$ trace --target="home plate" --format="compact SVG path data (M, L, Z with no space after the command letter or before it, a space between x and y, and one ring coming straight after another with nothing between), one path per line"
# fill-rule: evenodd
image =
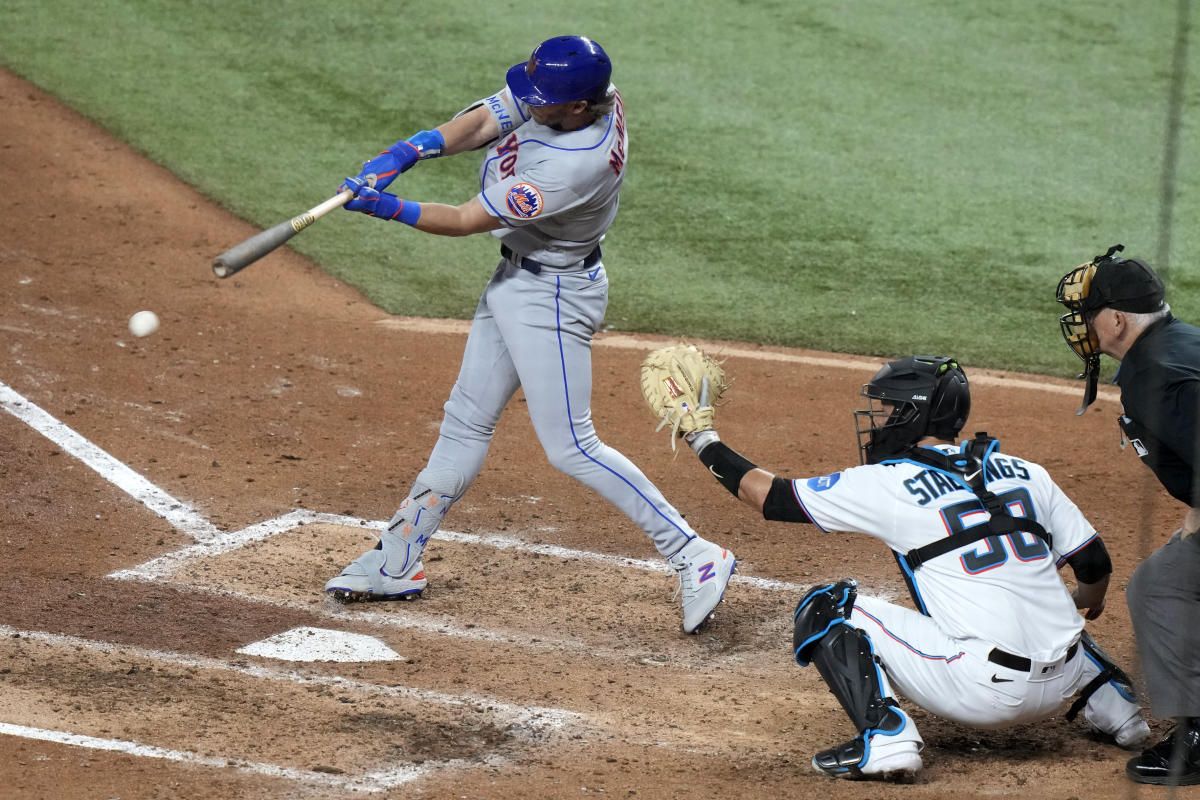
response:
M235 651L240 654L259 656L287 661L310 662L321 661L344 662L358 662L404 660L401 656L378 639L370 636L341 631L309 627L298 627L250 644Z

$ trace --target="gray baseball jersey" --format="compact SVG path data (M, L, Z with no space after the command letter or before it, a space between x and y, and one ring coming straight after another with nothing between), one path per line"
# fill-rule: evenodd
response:
M480 203L507 226L492 233L516 253L553 266L567 266L584 258L596 247L615 218L618 207L618 195L625 172L627 140L623 105L619 95L607 119L575 131L563 132L540 125L530 117L529 106L513 97L508 87L483 101L500 126L500 137L489 149L480 169Z
M591 339L603 322L609 294L604 263L588 260L615 217L628 154L624 106L618 93L610 114L577 131L563 132L534 122L527 106L504 89L483 101L499 124L501 134L486 152L480 174L482 204L506 224L495 232L518 257L533 259L548 267L537 272L521 268L519 259L502 258L480 300L467 341L460 373L446 405L440 436L424 474L455 473L457 486L468 487L479 474L493 431L513 393L521 387L533 427L551 463L613 503L650 536L660 554L670 557L697 534L634 463L599 439L591 419Z

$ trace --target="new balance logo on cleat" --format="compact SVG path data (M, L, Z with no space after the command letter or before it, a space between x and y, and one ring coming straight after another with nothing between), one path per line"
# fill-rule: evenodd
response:
M680 551L669 559L679 578L679 589L678 594L682 595L683 617L683 631L694 634L711 615L716 606L720 603L731 576L736 567L736 560L731 552L697 536L689 541Z

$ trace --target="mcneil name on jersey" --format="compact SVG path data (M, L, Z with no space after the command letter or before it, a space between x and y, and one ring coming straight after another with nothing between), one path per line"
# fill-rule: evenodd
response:
M949 492L970 490L960 482L952 479L945 473L932 469L924 469L915 476L904 482L906 489L916 497L919 505L925 505ZM987 462L985 479L989 481L1005 478L1010 478L1028 481L1030 476L1021 459L1003 456L992 456Z

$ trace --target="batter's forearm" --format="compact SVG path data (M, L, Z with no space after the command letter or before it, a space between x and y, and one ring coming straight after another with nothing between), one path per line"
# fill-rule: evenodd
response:
M503 227L503 222L485 211L476 197L459 206L435 203L420 203L420 215L413 227L427 233L446 236L462 236L494 230Z
M497 137L500 132L499 125L489 110L485 105L481 105L437 127L445 141L444 155L450 155L479 149Z

